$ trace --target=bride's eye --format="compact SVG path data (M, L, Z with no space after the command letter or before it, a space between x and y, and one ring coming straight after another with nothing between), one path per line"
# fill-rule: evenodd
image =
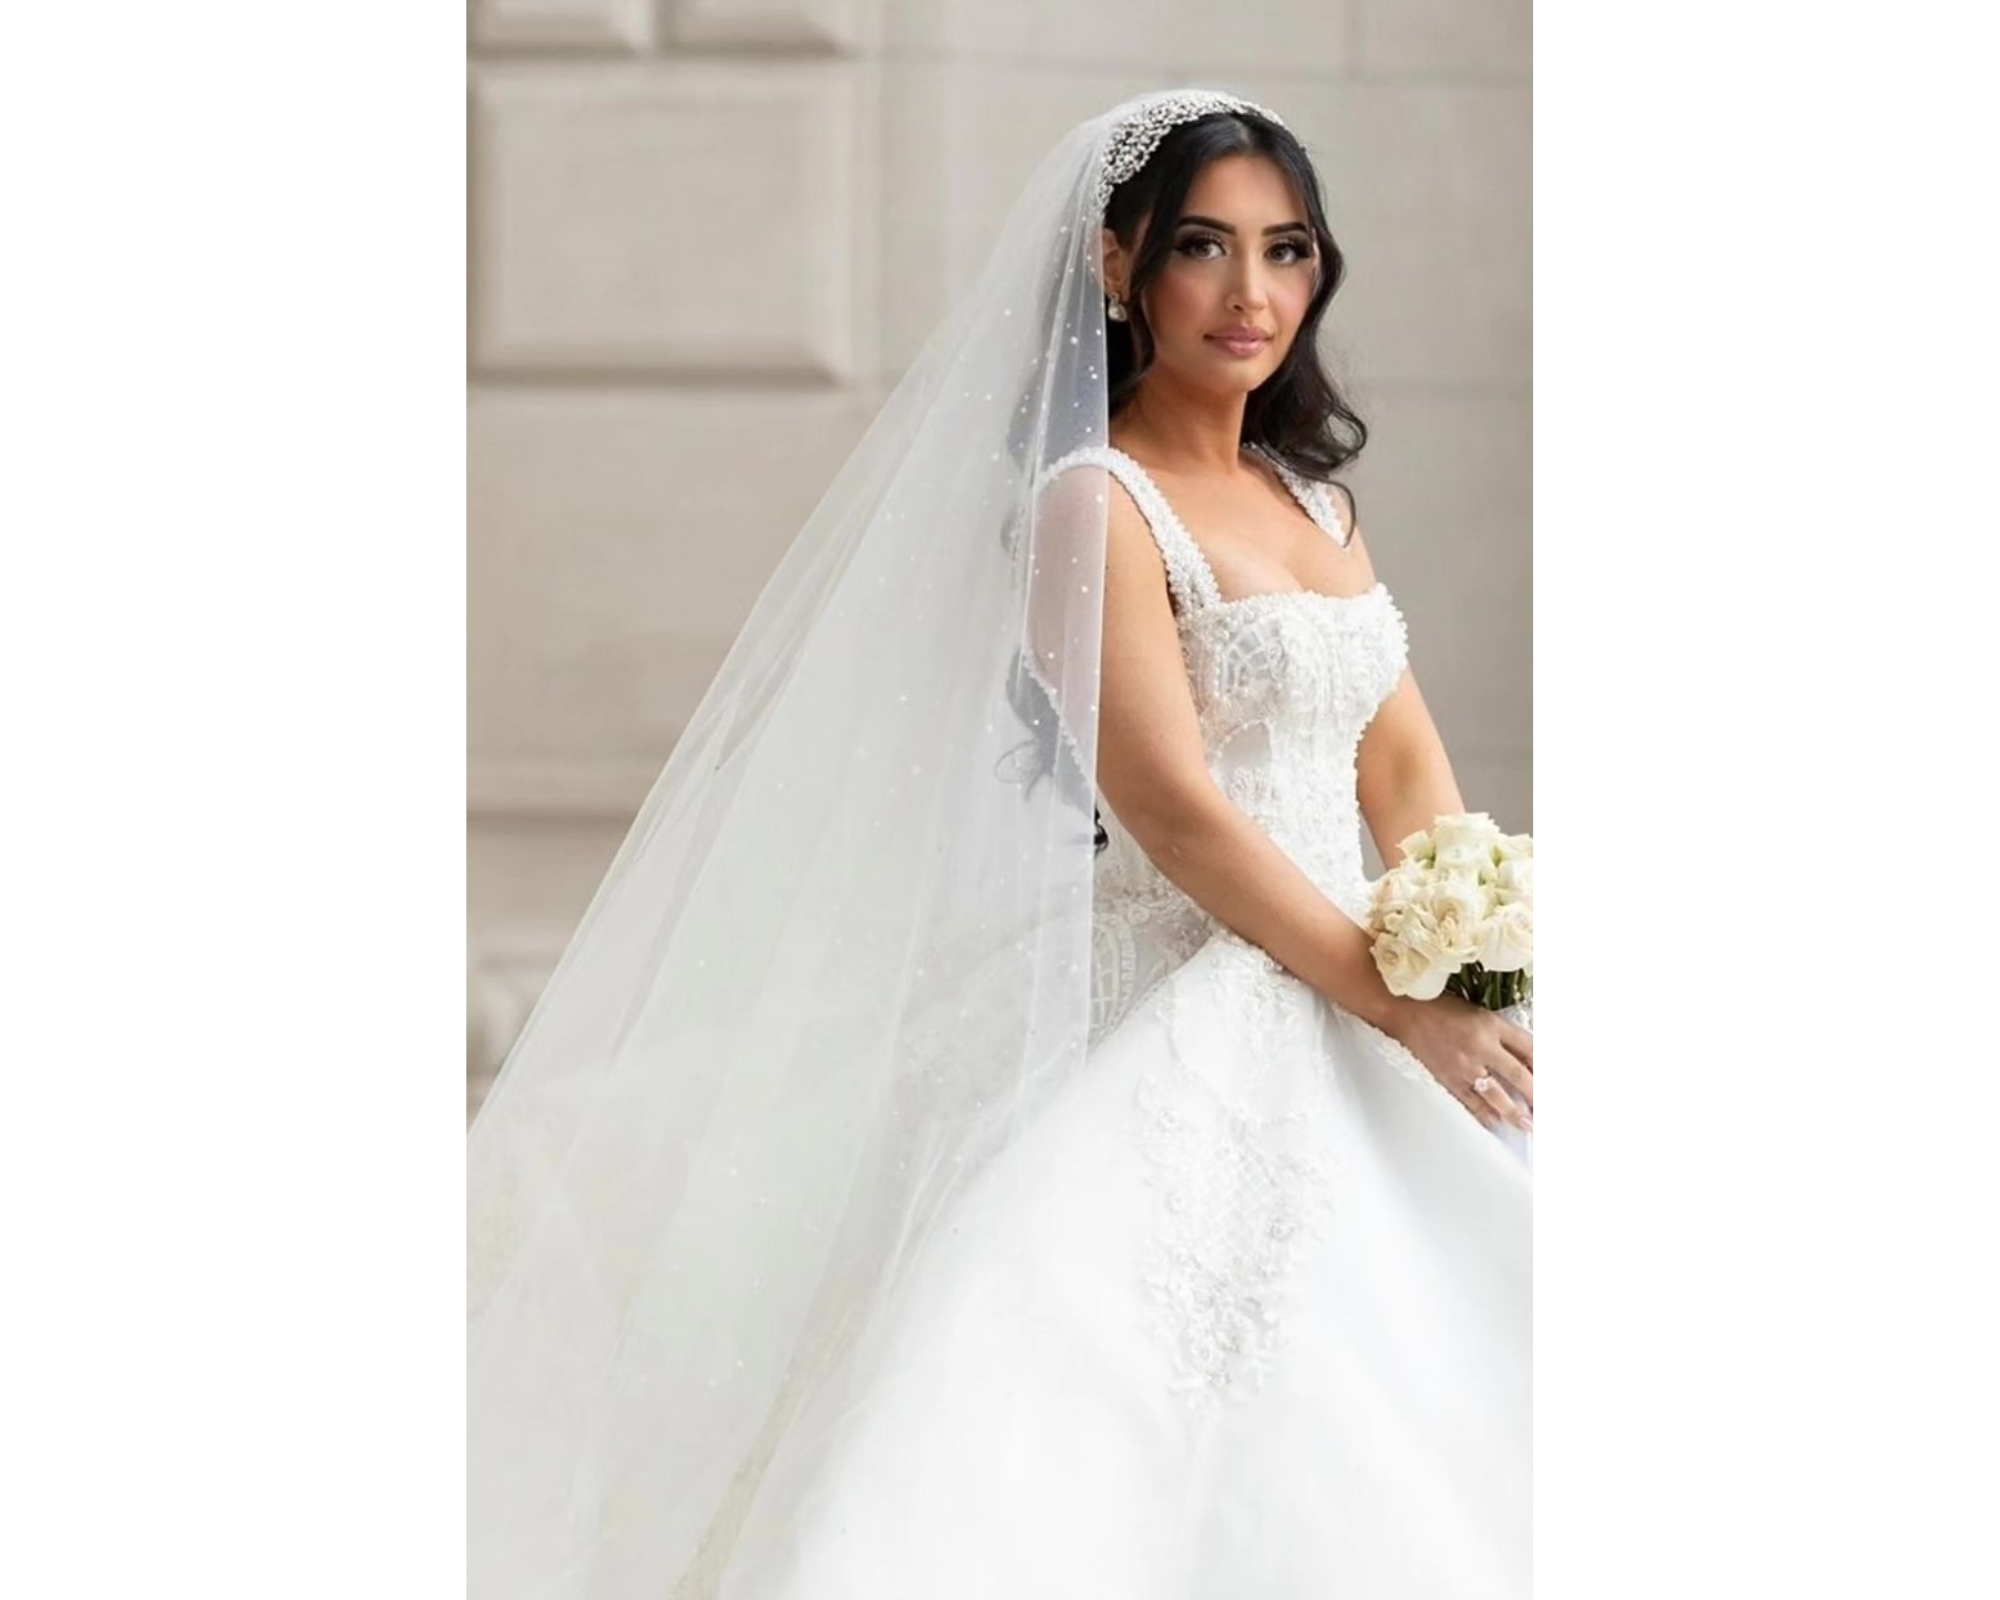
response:
M1175 247L1178 252L1196 259L1211 259L1195 253L1195 247L1202 245L1214 245L1220 248L1224 242L1216 236L1208 234L1194 234L1180 240ZM1310 259L1311 251L1296 239L1280 240L1271 248L1293 252L1280 264L1295 264L1300 261Z

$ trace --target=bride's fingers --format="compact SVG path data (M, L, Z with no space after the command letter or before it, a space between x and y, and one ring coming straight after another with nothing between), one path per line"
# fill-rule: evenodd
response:
M1488 1094L1502 1093L1496 1080L1489 1091L1482 1091L1475 1086L1481 1080L1477 1076L1461 1083L1449 1086L1456 1099L1487 1129L1494 1130L1502 1119L1501 1111Z
M1490 1128L1502 1120L1526 1131L1529 1118L1527 1109L1518 1104L1509 1093L1508 1080L1489 1066L1473 1082L1471 1090L1492 1113L1492 1119L1485 1124Z
M1523 1063L1529 1072L1533 1072L1533 1034L1517 1024L1498 1018L1500 1024L1501 1040L1508 1050Z
M1496 1059L1485 1069L1514 1091L1526 1103L1525 1110L1532 1114L1534 1094L1534 1083L1531 1069L1520 1062L1505 1049L1493 1053ZM1514 1115L1518 1109L1511 1104L1507 1108L1510 1115Z

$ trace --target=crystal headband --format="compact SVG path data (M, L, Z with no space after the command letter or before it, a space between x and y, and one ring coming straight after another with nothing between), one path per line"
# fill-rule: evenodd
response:
M1283 127L1282 119L1268 109L1246 100L1216 91L1197 90L1162 94L1143 104L1140 109L1117 124L1109 136L1096 187L1096 210L1102 216L1114 188L1142 169L1167 133L1175 126L1220 112L1251 112Z

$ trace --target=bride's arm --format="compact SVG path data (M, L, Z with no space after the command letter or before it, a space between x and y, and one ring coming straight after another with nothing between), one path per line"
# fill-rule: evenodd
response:
M1366 935L1257 824L1220 790L1207 766L1160 555L1136 507L1121 486L1108 488L1107 554L1097 755L1098 787L1118 819L1167 878L1226 926L1260 946L1287 969L1356 1015L1382 1026L1406 1003L1388 992L1375 966Z
M1097 785L1116 816L1165 876L1205 910L1330 1000L1401 1041L1481 1123L1493 1128L1504 1112L1470 1085L1489 1072L1532 1105L1532 1035L1451 994L1420 1002L1391 994L1379 976L1366 932L1324 893L1268 834L1221 791L1209 770L1169 600L1163 563L1135 505L1105 474L1109 505L1097 748ZM1526 1127L1526 1110L1509 1105L1504 1113Z
M1438 816L1466 810L1444 746L1412 671L1407 668L1364 732L1357 756L1357 796L1361 811L1385 868L1395 866L1402 856L1400 841L1416 831L1428 829ZM1353 549L1373 575L1358 526L1353 535Z
M1534 1105L1534 1037L1452 993L1421 1001L1388 993L1363 930L1223 791L1210 773L1166 586L1166 569L1139 513L1122 486L1110 493L1104 595L1104 671L1098 687L1098 789L1139 846L1189 899L1332 1001L1400 1041L1488 1129L1505 1114L1526 1127L1526 1110L1511 1104L1503 1110L1471 1086L1486 1071Z
M1464 812L1465 806L1439 735L1411 672L1407 668L1398 684L1384 702L1364 734L1357 757L1359 805L1385 868L1395 866L1402 856L1400 841L1417 831L1428 829L1439 815Z

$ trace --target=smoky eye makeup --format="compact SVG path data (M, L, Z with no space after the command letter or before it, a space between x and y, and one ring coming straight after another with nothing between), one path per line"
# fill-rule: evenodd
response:
M1301 231L1270 236L1265 243L1266 250L1289 249L1292 253L1289 259L1292 263L1312 259L1310 234ZM1213 232L1194 228L1177 238L1174 247L1176 251L1196 259L1207 259L1196 253L1194 247L1205 243L1226 248L1230 240Z

